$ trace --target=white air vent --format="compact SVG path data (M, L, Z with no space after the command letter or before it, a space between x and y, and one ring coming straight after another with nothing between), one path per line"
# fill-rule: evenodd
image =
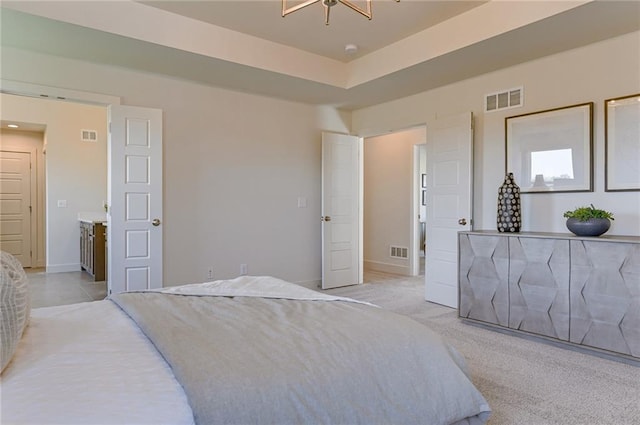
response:
M523 87L518 87L485 95L485 112L493 112L499 110L514 108L523 106Z
M408 248L406 247L391 246L390 249L390 257L395 258L400 258L404 259L408 258Z
M81 132L81 140L83 141L92 142L96 142L97 140L97 132L96 130L92 130L82 129Z

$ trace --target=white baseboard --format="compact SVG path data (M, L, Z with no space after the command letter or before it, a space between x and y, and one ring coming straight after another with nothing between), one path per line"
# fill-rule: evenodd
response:
M365 260L363 265L365 270L376 271L387 273L398 274L400 275L411 276L411 269L407 266L403 266L381 262L375 261Z
M318 290L321 286L322 279L321 281L321 279L317 279L317 280L294 282L296 284L312 290Z
M80 263L77 263L73 264L69 264L47 265L46 268L46 273L55 273L70 272L81 271L81 267Z

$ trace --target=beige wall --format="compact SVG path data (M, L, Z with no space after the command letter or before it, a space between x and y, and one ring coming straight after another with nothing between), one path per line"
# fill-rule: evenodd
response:
M80 270L78 212L102 212L102 203L106 198L106 172L107 168L106 149L106 109L102 107L4 94L0 94L1 112L2 119L21 122L45 125L46 201L46 270L53 272ZM94 142L82 142L81 137L81 129L90 129L98 131L98 140ZM58 201L66 201L66 207L58 207Z
M528 195L523 200L525 230L565 231L562 211L586 203L605 205L617 213L611 234L639 234L640 192L603 193L603 100L610 97L640 92L640 40L638 32L524 64L402 99L349 113L230 91L164 77L7 48L2 49L2 78L122 97L123 104L164 109L164 285L203 281L207 268L213 265L215 278L237 276L241 262L249 265L249 274L270 274L297 282L311 282L320 279L320 195L321 131L354 132L364 136L377 136L391 129L404 129L425 123L437 116L473 111L477 118L475 152L475 222L477 228L495 228L495 198L504 173L504 116L591 101L595 101L595 193ZM525 106L512 111L482 114L483 94L524 84ZM308 198L308 208L297 208L297 197Z
M0 129L0 149L15 152L29 152L31 155L31 168L35 171L36 185L35 183L36 193L32 194L32 198L35 202L32 203L32 212L33 218L31 232L32 240L31 244L32 258L32 267L45 267L45 248L45 172L43 148L44 146L44 133L32 131L24 131Z
M537 194L522 195L523 231L567 232L563 212L579 206L592 204L615 212L615 219L608 234L627 235L640 235L640 192L604 192L604 99L640 93L640 33L636 32L627 35L505 69L395 101L359 110L353 113L353 132L362 135L373 135L426 122L440 116L472 111L476 119L474 165L474 229L495 229L497 190L504 178L505 145L504 128L504 117L592 101L595 102L594 119L594 192L573 193ZM483 95L524 85L524 107L490 113L483 113Z
M411 275L409 259L391 258L390 245L410 248L411 232L413 185L415 176L413 169L414 146L425 142L426 138L425 126L376 137L366 138L364 142L364 230L364 265L366 269Z
M9 48L2 48L2 78L121 97L122 104L163 109L164 155L164 286L205 280L209 266L214 267L214 278L236 277L242 263L248 264L248 273L274 275L291 281L314 284L321 278L320 201L321 130L348 132L348 119L331 108L317 107L215 88L164 77L22 51ZM307 197L307 208L297 208L297 197Z

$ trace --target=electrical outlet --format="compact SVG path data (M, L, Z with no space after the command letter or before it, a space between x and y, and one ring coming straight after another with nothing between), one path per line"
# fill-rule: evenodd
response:
M213 280L214 271L213 267L209 267L207 273L207 279L210 280L208 281Z
M240 274L243 275L247 275L248 273L248 268L247 264L241 264L240 267Z

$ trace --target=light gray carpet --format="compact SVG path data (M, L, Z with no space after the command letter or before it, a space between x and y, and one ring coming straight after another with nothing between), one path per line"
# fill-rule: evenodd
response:
M428 326L441 335L465 357L471 371L473 382L489 402L493 412L488 424L493 425L525 424L530 425L554 424L571 425L623 425L640 424L640 367L622 363L470 325L459 320L456 310L425 302L423 279L399 277L376 273L368 273L365 280L371 283L326 291L333 294L370 302L401 314L407 315Z

